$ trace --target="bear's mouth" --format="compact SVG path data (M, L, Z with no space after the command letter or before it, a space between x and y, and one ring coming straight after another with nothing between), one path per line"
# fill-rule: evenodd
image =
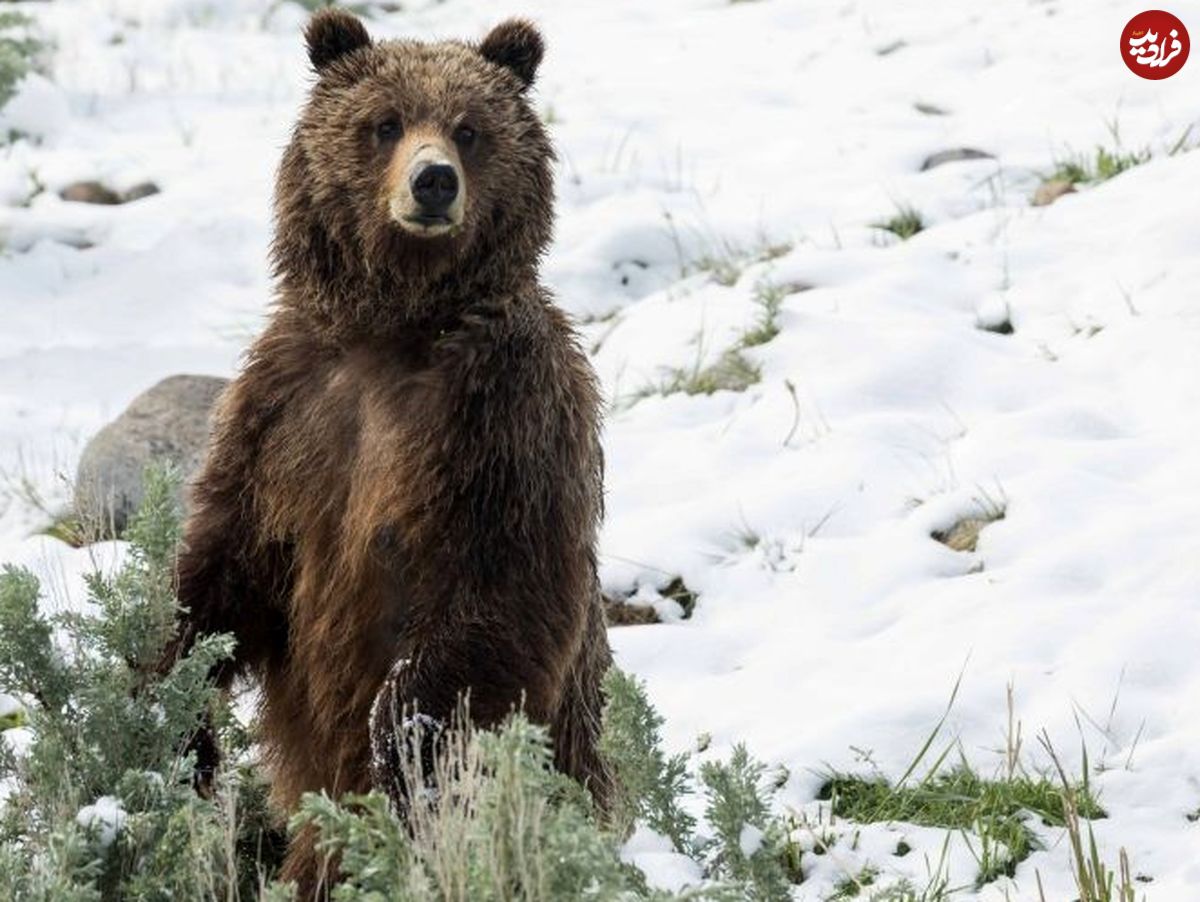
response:
M404 230L414 237L426 240L452 235L459 228L460 224L454 217L445 214L422 212L401 215L399 223Z
M409 215L404 217L405 221L419 225L423 227L448 226L454 224L448 215L438 214L422 213Z

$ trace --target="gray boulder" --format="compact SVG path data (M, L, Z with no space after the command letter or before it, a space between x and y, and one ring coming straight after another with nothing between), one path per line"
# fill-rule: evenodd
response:
M86 445L77 470L74 495L74 515L85 533L96 536L111 535L113 528L119 533L142 500L144 470L153 461L169 461L180 470L185 488L197 472L208 443L210 414L217 398L229 381L223 378L194 375L176 375L164 379L134 399L119 417L99 431Z

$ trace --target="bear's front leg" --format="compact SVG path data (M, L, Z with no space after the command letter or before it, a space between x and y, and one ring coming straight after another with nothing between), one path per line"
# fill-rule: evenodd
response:
M534 645L520 643L497 624L454 625L454 636L441 638L396 661L377 694L370 716L371 772L373 786L386 792L399 813L405 811L411 791L432 788L437 746L442 730L455 725L455 717L464 701L471 724L486 729L501 723L512 711L521 710L534 722L550 726L558 709L566 673L552 662L538 658ZM426 786L411 786L418 773Z
M236 641L232 658L217 665L210 676L220 688L227 689L235 676L287 647L287 620L275 596L290 574L291 549L282 542L259 542L253 520L252 494L256 444L269 419L269 405L251 391L245 378L236 381L223 396L204 466L192 488L193 511L186 522L183 542L176 562L175 587L178 610L174 635L163 649L154 669L166 674L205 635L231 633ZM195 784L206 795L221 757L211 724L206 717L187 744L196 757Z

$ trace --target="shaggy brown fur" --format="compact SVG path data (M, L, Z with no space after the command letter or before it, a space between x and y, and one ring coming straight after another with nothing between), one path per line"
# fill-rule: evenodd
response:
M542 55L540 36L518 20L500 25L478 46L459 43L371 42L361 24L345 12L323 11L313 19L306 36L318 79L284 156L278 178L273 256L279 287L277 310L219 407L210 453L197 485L179 566L179 599L187 609L174 655L200 634L227 630L237 637L235 658L218 679L249 671L261 679L263 739L274 772L273 799L288 811L306 790L363 791L371 787L369 712L391 669L380 707L391 712L414 702L424 714L445 720L468 688L473 722L493 725L517 705L551 729L559 767L587 783L602 804L611 786L596 748L601 702L599 682L610 661L596 577L594 550L602 503L598 388L567 321L538 283L536 266L552 231L552 149L525 96ZM417 133L453 152L466 199L461 222L444 234L427 238L397 224L388 207L408 185L398 176ZM315 858L304 836L291 849L283 874L315 890ZM391 791L396 743L379 727L377 780Z

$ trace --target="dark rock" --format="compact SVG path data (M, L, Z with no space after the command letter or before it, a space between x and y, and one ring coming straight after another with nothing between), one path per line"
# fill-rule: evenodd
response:
M77 181L62 189L59 193L62 199L71 202L105 205L118 205L141 199L159 193L160 189L155 183L147 181L135 185L123 191L118 192L98 181Z
M1011 320L1006 318L998 321L980 321L979 326L981 330L1001 335L1011 335L1015 332Z
M68 185L59 192L62 199L71 202L105 205L115 205L122 202L121 197L118 193L96 181L80 181Z
M921 171L926 171L947 163L988 159L994 159L992 154L977 149L964 147L944 150L933 154L926 158L921 167Z
M950 114L948 110L935 104L919 101L914 103L914 108L919 112L925 115L938 116L945 116Z
M144 470L153 461L168 461L179 468L185 487L198 470L208 443L210 413L227 380L211 376L177 375L164 379L137 397L119 417L99 431L85 447L77 472L74 496L75 519L91 536L110 536L121 531L142 500ZM181 500L186 494L181 486Z
M120 203L127 203L160 193L160 189L155 183L147 181L135 185L120 193Z
M652 624L661 622L656 610L648 605L634 604L620 598L607 594L603 594L602 599L606 622L610 626L622 626Z

